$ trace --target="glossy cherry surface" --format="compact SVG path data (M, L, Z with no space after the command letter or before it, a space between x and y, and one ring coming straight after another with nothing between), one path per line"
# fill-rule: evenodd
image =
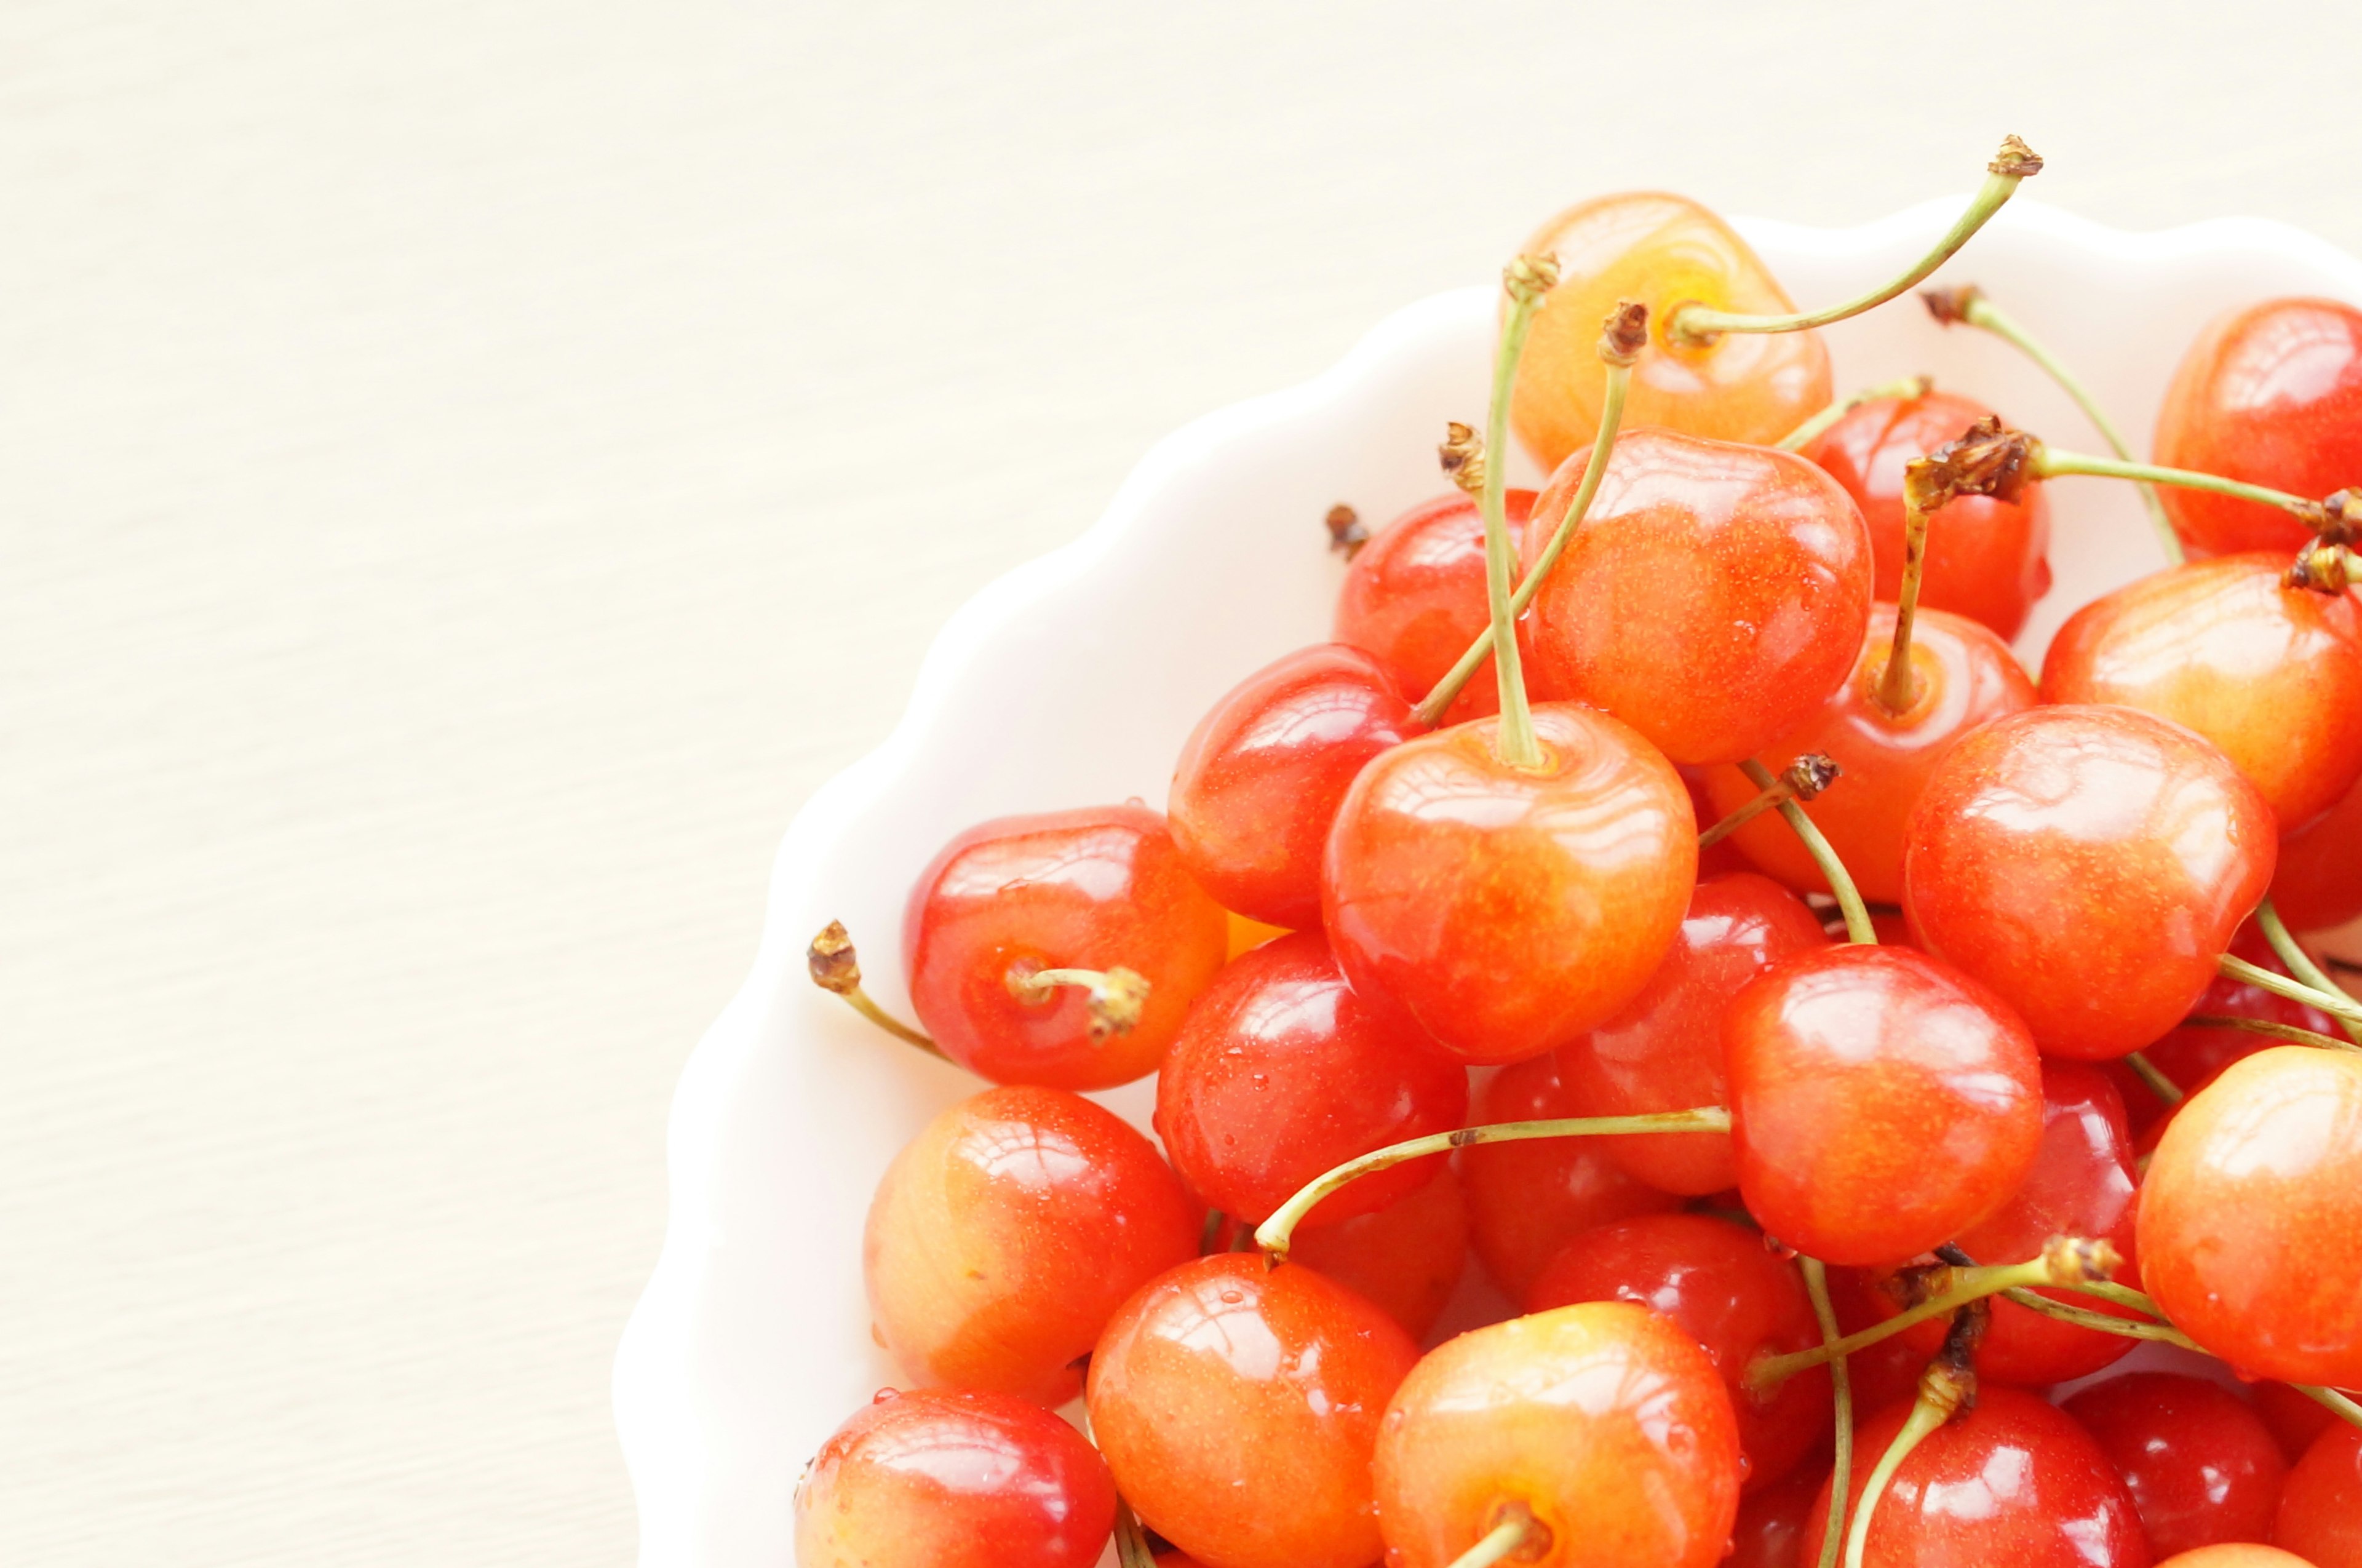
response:
M1725 1039L1740 1188L1749 1211L1780 1241L1827 1263L1856 1265L1899 1261L1942 1243L2000 1208L2030 1172L2042 1139L2043 1099L2038 1056L2025 1029L1990 991L1939 961L1906 949L1845 944L1791 957L1742 989L1725 1018Z
M2217 1384L2179 1374L2136 1373L2083 1388L2061 1407L2092 1434L2127 1484L2153 1553L2161 1559L2210 1544L2267 1540L2270 1537L2288 1466L2268 1428L2245 1402Z
M2130 1495L2095 1441L2067 1415L2031 1395L2004 1387L1987 1387L1973 1407L1926 1437L1895 1471L1868 1528L1863 1568L2147 1568L2152 1560ZM1855 1433L1849 1496L1857 1504L1873 1468L1904 1422L1909 1407L1897 1404L1863 1424ZM1805 1540L1818 1543L1825 1529L1831 1490L1826 1486L1805 1526Z
M1474 497L1457 491L1418 504L1377 533L1352 558L1339 596L1332 632L1337 642L1363 647L1385 666L1407 698L1418 702L1448 673L1490 624L1484 527ZM1441 716L1444 723L1455 723L1498 712L1497 678L1489 654ZM1513 531L1523 529L1536 494L1531 490L1510 489L1504 495L1506 518Z
M2138 1222L2144 1286L2178 1327L2246 1375L2342 1387L2362 1386L2362 1055L2308 1046L2279 1046L2235 1063L2180 1107L2156 1148L2141 1187Z
M2323 1433L2289 1474L2274 1529L2274 1542L2317 1568L2362 1568L2362 1430L2340 1420Z
M1734 1530L1732 1553L1724 1561L1723 1568L1799 1568L1807 1562L1817 1563L1818 1541L1806 1542L1802 1532L1825 1479L1825 1465L1805 1466L1776 1484L1744 1495Z
M1150 1528L1214 1568L1364 1568L1381 1553L1369 1466L1385 1404L1418 1358L1416 1344L1385 1311L1309 1268L1268 1265L1260 1254L1223 1254L1195 1261L1164 1275L1132 1298L1110 1323L1091 1360L1088 1394L1091 1425L1122 1494Z
M1193 1000L1223 963L1228 943L1227 915L1187 872L1162 815L1134 804L1002 818L956 835L922 875L911 896L903 926L912 1010L947 1056L992 1081L1080 1089L1113 1087L1154 1071ZM1104 970L1119 966L1145 977L1151 988L1136 1028L1095 1041L1085 992L1058 987L1044 999L1012 989L1012 981L1047 969Z
M2141 1050L2147 1061L2185 1093L2196 1092L2233 1062L2281 1043L2270 1036L2241 1029L2183 1023ZM2338 1025L2326 1013L2243 979L2218 973L2191 1011L2193 1016L2244 1017L2284 1023L2338 1037ZM2162 1117L2168 1108L2148 1087L2123 1063L2109 1063L2106 1069L2124 1098L2133 1131L2139 1134ZM2287 969L2253 921L2242 925L2227 951L2257 966L2285 977Z
M1082 1382L1074 1364L1089 1352L1115 1309L1147 1281L1195 1254L1198 1237L1195 1211L1180 1183L1146 1139L1109 1111L1064 1090L1004 1087L945 1110L894 1159L872 1200L865 1235L864 1271L879 1341L915 1382L1010 1394L1053 1406L1073 1397Z
M1696 1341L1669 1319L1628 1302L1589 1302L1517 1319L1462 1334L1428 1355L1404 1382L1386 1411L1374 1462L1381 1525L1392 1568L1446 1568L1500 1522L1506 1510L1522 1507L1539 1528L1518 1560L1560 1568L1714 1568L1728 1545L1744 1474L1736 1423L1723 1381Z
M1407 742L1374 758L1356 779L1338 814L1324 857L1324 922L1345 973L1356 989L1393 999L1452 1054L1473 1062L1516 1062L1558 1047L1611 1017L1639 991L1672 944L1695 878L1696 826L1683 780L1635 731L1607 715L1564 704L1541 704L1532 713L1546 765L1531 773L1503 763L1496 750L1498 719L1485 719Z
M2157 1568L2313 1568L2305 1560L2275 1547L2258 1543L2244 1542L2217 1544L2191 1550L2158 1564Z
M1996 990L2022 1017L2046 1053L2087 1060L2120 1056L2164 1035L2204 993L2235 931L2262 898L2273 870L2276 828L2268 807L2220 751L2182 727L2136 710L2059 705L2004 716L1961 738L1936 767L1905 833L1904 911L1925 946Z
M2033 605L2049 591L2052 580L2047 553L2050 527L2045 486L2028 484L2016 501L1973 495L1957 497L1929 515L1919 608L1945 610L1983 624L2006 642L2020 632ZM1803 448L1803 455L1827 470L1854 500L1870 529L1875 558L1877 596L1891 602L1900 592L1904 556L1904 465L1961 436L1970 425L1994 412L1970 398L1945 392L1931 392L1915 399L1875 398L1858 404Z
M1764 877L1743 872L1700 881L1671 951L1639 994L1618 1015L1559 1052L1560 1076L1576 1116L1615 1116L1727 1104L1722 1022L1731 998L1749 981L1789 955L1828 945L1818 920L1800 900ZM1599 1146L1634 1176L1662 1190L1694 1197L1715 1193L1737 1185L1737 1167L1729 1139L1719 1133L1625 1135L1597 1140Z
M1089 1568L1098 1562L1113 1527L1117 1498L1108 1468L1091 1443L1062 1419L1026 1401L987 1393L889 1390L845 1422L824 1444L796 1491L796 1556L800 1568Z
M1627 721L1678 764L1738 763L1796 728L1838 688L1856 661L1872 598L1870 536L1849 497L1821 469L1793 454L1644 428L1621 434L1584 519L1530 603L1531 678L1539 693L1587 702ZM1587 451L1562 465L1536 502L1523 556L1531 564L1582 480Z
M2174 720L2213 741L2258 790L2284 831L2301 828L2343 798L2362 776L2362 599L2283 585L2288 557L2266 552L2191 561L2141 579L2084 605L2059 629L2045 658L2041 693L2047 703L2121 703Z
M2312 1398L2286 1384L2263 1380L2252 1386L2250 1394L2257 1414L2271 1432L2290 1466L2300 1461L2321 1433L2338 1422L2340 1417Z
M2291 929L2298 932L2327 930L2362 916L2362 783L2358 783L2323 815L2283 839L2271 890L2275 905Z
M1573 1239L1529 1288L1524 1303L1530 1313L1585 1301L1630 1301L1670 1318L1700 1343L1721 1374L1731 1397L1750 1490L1780 1481L1830 1432L1832 1387L1826 1368L1814 1367L1783 1380L1767 1397L1747 1391L1743 1379L1759 1354L1788 1353L1819 1343L1822 1337L1797 1264L1771 1252L1760 1234L1720 1220L1685 1213L1632 1218Z
M1632 372L1623 426L1654 425L1727 441L1772 445L1828 403L1832 386L1827 357L1816 333L1730 334L1700 347L1669 341L1664 332L1672 307L1694 301L1721 310L1780 314L1795 308L1758 257L1720 218L1686 197L1650 192L1601 196L1560 213L1527 241L1525 255L1555 254L1562 279L1534 322L1518 373L1511 415L1518 438L1547 469L1594 441L1606 385L1596 350L1601 322L1624 300L1643 304L1650 312L1650 339Z
M2318 501L2355 482L2362 473L2362 311L2337 301L2285 297L2231 311L2209 325L2181 359L2159 412L2153 449L2158 463L2247 480ZM2310 535L2294 518L2264 504L2172 487L2159 487L2159 497L2191 554L2207 557L2264 548L2291 554Z
M1465 1198L1458 1176L1448 1165L1429 1182L1385 1208L1337 1224L1298 1228L1292 1237L1289 1256L1292 1264L1321 1273L1386 1311L1415 1339L1423 1338L1434 1325L1460 1284L1469 1250L1469 1222Z
M1899 713L1887 709L1877 693L1891 657L1895 608L1883 602L1874 606L1853 670L1842 685L1797 729L1769 745L1759 757L1774 775L1804 754L1821 753L1838 765L1838 779L1803 809L1822 831L1866 900L1899 902L1906 825L1931 774L1959 737L1989 721L2035 705L2036 686L2002 639L1975 622L1923 608L1915 615L1911 657L1915 680L1914 701ZM1739 828L1731 838L1756 866L1799 891L1827 892L1827 880L1780 813L1766 813ZM1738 767L1709 769L1706 783L1716 820L1752 799L1758 789Z

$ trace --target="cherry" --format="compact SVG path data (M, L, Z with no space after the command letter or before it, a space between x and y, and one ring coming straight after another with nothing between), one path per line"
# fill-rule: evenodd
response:
M2267 1427L2247 1405L2217 1384L2183 1375L2137 1373L2090 1386L2065 1402L2062 1408L2092 1434L2127 1484L2153 1553L2162 1558L2215 1543L2257 1541L2269 1538L2288 1466Z
M1796 1568L1817 1558L1805 1555L1808 1544L1803 1533L1816 1496L1826 1480L1816 1468L1806 1467L1774 1485L1749 1492L1743 1496L1733 1535L1733 1549L1721 1568Z
M2286 1461L2291 1465L2299 1462L2320 1434L2338 1422L2337 1415L2312 1398L2284 1383L2266 1381L2256 1383L2250 1390L2257 1413L2273 1434Z
M2247 1376L2338 1386L2362 1386L2362 1253L2354 1241L2362 1231L2362 1055L2305 1046L2279 1046L2234 1063L2180 1108L2159 1141L2142 1184L2137 1225L2146 1287L2174 1325Z
M1529 1313L1584 1301L1628 1300L1672 1319L1701 1343L1730 1391L1750 1490L1779 1481L1798 1464L1830 1430L1830 1380L1826 1367L1815 1366L1760 1396L1743 1384L1748 1366L1760 1352L1784 1353L1820 1343L1822 1336L1797 1265L1769 1252L1760 1235L1720 1220L1688 1214L1660 1214L1624 1220L1575 1237L1546 1267L1525 1294Z
M1072 1397L1082 1384L1075 1364L1088 1353L1111 1314L1136 1288L1197 1253L1198 1226L1186 1191L1146 1139L1113 1114L1065 1090L1014 1087L988 1091L945 1110L898 1154L878 1187L867 1218L863 1263L878 1339L915 1381L1019 1396L1052 1406Z
M2159 1037L2187 1014L2213 980L2218 957L2268 886L2275 853L2273 819L2259 795L2216 748L2180 726L2136 710L2060 705L2003 716L1962 737L1937 765L1905 830L1904 909L1923 944L2000 993L2047 1053L2086 1060L2120 1056Z
M1617 1140L1589 1136L1466 1146L1456 1156L1468 1203L1472 1240L1478 1257L1494 1280L1512 1297L1522 1297L1536 1275L1573 1237L1613 1221L1677 1209L1678 1199L1635 1178L1606 1152ZM1471 1120L1478 1125L1581 1116L1556 1055L1545 1055L1503 1068L1476 1090Z
M1383 1409L1418 1357L1417 1347L1392 1317L1315 1271L1248 1254L1223 1254L1190 1262L1151 1283L1116 1314L1091 1359L1087 1401L1093 1430L1121 1492L1147 1525L1185 1551L1220 1568L1365 1568L1381 1551L1369 1464Z
M2284 837L2271 889L2272 899L2290 926L2299 932L2326 930L2362 916L2362 781L2314 823Z
M1823 470L1790 453L1642 428L1622 433L1584 519L1531 602L1534 681L1544 694L1585 701L1626 720L1678 763L1732 763L1753 756L1799 726L1844 679L1859 651L1871 601L1871 553L1869 534L1850 499ZM1527 561L1538 557L1590 463L1587 451L1562 465L1535 502L1524 546Z
M1582 1303L1473 1331L1432 1352L1404 1381L1385 1412L1374 1460L1379 1516L1391 1568L1445 1568L1487 1535L1512 1522L1522 1529L1510 1560L1573 1568L1714 1568L1729 1544L1744 1470L1729 1397L1710 1359L1683 1328L1647 1309L1619 1301Z
M2143 1058L2186 1095L2201 1088L2230 1063L2270 1047L2276 1042L2267 1034L2235 1028L2184 1022L2140 1051ZM2236 977L2218 973L2191 1011L2192 1018L2252 1018L2334 1035L2339 1025L2323 1012ZM2169 1110L2150 1087L2120 1063L2106 1064L2112 1080L2122 1092L2134 1132L2144 1132ZM2228 950L2234 955L2279 974L2288 971L2252 920L2240 927Z
M1418 505L1379 533L1352 558L1338 601L1333 629L1336 641L1365 649L1385 666L1404 692L1422 696L1437 685L1489 626L1484 526L1474 497L1458 491ZM1489 654L1441 717L1452 724L1498 712L1496 680ZM1506 519L1513 528L1524 528L1536 495L1531 490L1511 489L1504 493Z
M2184 724L2216 744L2257 789L2284 830L2301 828L2334 804L2362 778L2362 600L2284 585L2285 555L2246 554L2183 564L2147 577L2084 605L2059 629L2044 661L2043 700L2056 703L2114 703L2141 709Z
M2030 486L2013 502L1982 495L1959 496L1942 506L1929 519L1921 608L1948 611L1981 624L2007 641L2022 629L2032 605L2048 591L2052 579L2047 554L2049 534L2048 502L2041 486ZM1993 411L1965 396L1932 391L1912 398L1879 398L1859 403L1802 448L1803 455L1828 472L1857 502L1871 533L1875 563L1875 593L1893 602L1902 582L1904 559L1904 468L1910 459L1932 453Z
M1468 1251L1469 1216L1461 1182L1448 1165L1426 1184L1385 1209L1338 1223L1298 1229L1292 1240L1288 1257L1357 1293L1392 1316L1415 1339L1423 1338L1437 1321L1459 1285Z
M2277 1545L2316 1568L2362 1568L2362 1430L2339 1421L2323 1433L2288 1474L2272 1535Z
M1726 1103L1722 1022L1729 999L1748 981L1789 955L1828 945L1817 918L1799 900L1763 877L1743 872L1701 881L1691 894L1689 908L1672 949L1643 989L1619 1014L1558 1053L1569 1116L1616 1116ZM1597 1145L1632 1175L1664 1191L1697 1197L1736 1186L1737 1167L1728 1138L1710 1133L1621 1135L1595 1140Z
M2209 325L2182 357L2158 414L2154 448L2158 463L2251 481L2307 496L2324 496L2362 478L2362 312L2339 301L2282 298L2231 311ZM2170 488L2160 495L2179 534L2193 556L2214 556L2259 549L2291 552L2309 537L2301 523L2256 502Z
M1633 731L1608 715L1553 703L1531 711L1544 762L1532 771L1506 762L1495 745L1505 720L1492 717L1409 741L1371 759L1338 811L1324 858L1324 923L1352 988L1396 1001L1448 1050L1471 1062L1512 1062L1554 1049L1617 1013L1644 985L1676 935L1694 878L1696 825L1681 777Z
M1895 1471L1873 1514L1861 1562L1868 1568L2146 1568L2151 1559L2131 1496L2097 1443L2070 1417L2031 1395L2002 1386L1982 1390L1974 1405L1925 1438ZM1856 1436L1849 1496L1858 1502L1872 1469L1908 1418L1909 1407L1897 1404L1872 1419ZM1804 1530L1807 1544L1822 1540L1832 1492L1826 1485Z
M1847 1357L1855 1410L1871 1414L1898 1403L1907 1406L1915 1400L1919 1383L1936 1346L1940 1347L1947 1320L1937 1320L1930 1332L1925 1325L1869 1345ZM1828 1271L1828 1289L1839 1327L1847 1335L1868 1330L1896 1315L1896 1303L1886 1290L1896 1275L1849 1268Z
M2042 1139L2042 1085L2034 1043L2006 1006L1983 987L1924 953L1846 944L1790 956L1740 990L1725 1017L1725 1039L1740 1188L1749 1209L1779 1241L1830 1264L1867 1264L1904 1259L1945 1242L2003 1205L2031 1170Z
M2158 1568L2312 1568L2303 1559L2272 1546L2251 1542L2214 1544L2182 1552L2158 1565Z
M966 1391L888 1391L846 1421L824 1444L797 1489L795 1561L804 1568L1002 1568L1016 1562L1045 1568L1088 1568L1097 1562L1113 1527L1117 1504L1113 1481L1098 1453L1072 1426L1040 1407L1001 1395Z
M1890 904L1900 900L1905 826L1935 767L1961 735L1996 717L2034 706L2036 687L2001 638L1974 622L1923 607L1915 617L1910 652L1915 695L1902 712L1890 711L1878 694L1890 657L1896 612L1893 604L1874 605L1853 671L1822 706L1793 732L1764 750L1767 757L1825 755L1838 767L1838 782L1803 808L1829 841L1866 900ZM1738 828L1733 839L1753 864L1802 892L1828 890L1816 862L1783 823L1760 819ZM1738 768L1719 767L1706 773L1711 814L1718 818L1744 803L1755 788Z
M1163 817L1136 804L1002 818L955 836L920 878L908 903L904 932L912 1008L944 1055L990 1080L1076 1089L1113 1087L1155 1070L1194 999L1221 966L1229 943L1226 914L1187 871ZM1104 973L1120 968L1145 979L1147 989L1133 1024L1112 1029L1080 985L1040 985L1032 977L1048 971Z

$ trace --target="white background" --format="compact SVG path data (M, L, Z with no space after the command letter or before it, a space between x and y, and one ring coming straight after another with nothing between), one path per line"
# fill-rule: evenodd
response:
M1891 6L873 6L421 0L183 6L0 0L0 1561L30 1563L625 1563L633 1520L606 1407L609 1357L659 1239L665 1099L680 1062L751 955L771 846L810 790L886 733L933 628L979 583L1079 531L1155 436L1208 408L1316 373L1388 309L1491 271L1556 205L1604 189L1660 183L1743 212L1845 225L1972 183L2005 129L2047 155L2042 198L2126 227L2257 213L2362 249L2362 118L2351 111L2362 15L2252 5L2020 9Z

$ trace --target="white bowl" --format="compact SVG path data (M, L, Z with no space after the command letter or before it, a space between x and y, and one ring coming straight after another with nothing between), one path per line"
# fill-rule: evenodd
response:
M806 979L803 946L833 917L851 926L873 994L907 1017L899 939L905 892L935 849L955 832L988 817L1137 798L1161 804L1177 750L1199 714L1241 677L1292 647L1326 637L1341 565L1327 547L1323 513L1343 500L1375 525L1443 489L1433 451L1447 418L1481 424L1496 293L1482 285L1437 296L1392 315L1321 379L1203 417L1153 447L1082 538L995 581L955 614L926 657L910 710L884 745L823 787L795 819L778 853L756 966L690 1056L670 1112L668 1233L654 1275L624 1335L615 1374L616 1419L641 1511L643 1563L668 1568L776 1568L792 1560L791 1493L823 1438L897 1372L872 1342L859 1266L860 1230L873 1187L892 1155L933 1113L982 1087L975 1078L887 1040ZM2203 323L2226 307L2277 294L2324 294L2362 303L2362 263L2306 234L2261 220L2216 220L2151 235L2125 234L2019 200L1944 271L1949 282L1978 282L2078 370L2128 431L2147 431L2173 363ZM2064 447L2103 449L2072 404L2002 343L1974 330L1939 328L1908 298L1827 331L1840 390L1925 370ZM2053 484L2055 584L2018 646L2030 668L2072 608L2161 562L2133 491L2118 482L2070 480ZM1961 202L1945 198L1849 231L1747 220L1737 225L1799 302L1842 299L1900 270L1950 222ZM1153 1079L1098 1098L1145 1126Z

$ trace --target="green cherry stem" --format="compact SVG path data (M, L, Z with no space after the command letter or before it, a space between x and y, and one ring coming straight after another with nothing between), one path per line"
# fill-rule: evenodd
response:
M1033 969L1014 966L1006 973L1005 983L1011 995L1022 1002L1037 1005L1053 999L1052 992L1060 988L1079 988L1086 993L1090 1035L1095 1041L1131 1032L1142 1017L1151 988L1150 982L1138 972L1120 966L1102 971L1074 968Z
M1535 315L1559 277L1554 259L1519 256L1505 269L1504 282L1511 303L1496 351L1487 422L1485 475L1479 503L1486 542L1487 592L1500 703L1497 752L1511 767L1532 771L1543 767L1543 754L1532 725L1514 630L1512 601L1515 551L1506 522L1505 497L1507 423L1517 369Z
M1153 1557L1148 1546L1142 1528L1130 1506L1119 1496L1114 1533L1120 1568L1154 1568Z
M1852 300L1816 312L1770 315L1718 311L1696 303L1675 306L1664 325L1669 340L1700 348L1724 333L1785 333L1825 326L1860 315L1917 285L1959 250L2011 198L2020 182L2041 171L2043 160L2014 135L2005 138L1997 155L1988 163L1988 177L1957 221L1926 255L1897 279Z
M2185 1098L2184 1092L2138 1050L2128 1054L2125 1060L2127 1066L2157 1098L2169 1107L2180 1104Z
M2103 1333L2165 1342L2204 1353L2202 1348L2175 1329L2160 1321L2123 1319L2059 1302L2021 1287L2003 1292L2007 1299L2038 1314Z
M1904 489L1904 560L1898 595L1894 628L1888 660L1874 693L1878 704L1893 716L1906 713L1917 698L1918 681L1909 656L1924 572L1929 517L1948 500L1948 469L1945 464L1923 456L1906 464Z
M1776 805L1827 880L1843 914L1849 943L1876 945L1877 940L1868 910L1846 867L1822 833L1794 800L1783 799ZM1749 758L1738 765L1760 790L1773 790L1778 782L1760 763Z
M2341 991L2334 994L2299 982L2227 953L2217 957L2219 972L2292 1000L2307 1003L2336 1019L2349 1028L2362 1023L2362 1004Z
M1489 1568L1506 1559L1524 1543L1529 1529L1530 1515L1507 1518L1454 1560L1449 1568Z
M1840 770L1834 759L1820 752L1802 755L1777 777L1773 784L1699 834L1698 847L1703 850L1713 846L1760 814L1789 800L1807 801L1816 798L1840 777Z
M1729 1112L1722 1107L1704 1107L1680 1110L1611 1117L1551 1119L1485 1124L1458 1129L1390 1144L1340 1165L1306 1185L1264 1221L1254 1231L1255 1243L1276 1261L1286 1258L1295 1227L1316 1204L1360 1177L1409 1161L1472 1145L1573 1136L1667 1132L1728 1132L1731 1123Z
M1889 399L1908 403L1925 397L1934 387L1933 378L1922 373L1861 389L1811 415L1775 444L1778 449L1797 453L1854 409L1871 401Z
M2323 1406L2351 1424L2362 1428L2362 1404L2339 1390L2318 1386L2291 1385L2296 1390Z
M863 988L857 955L847 931L841 922L833 921L810 943L807 955L809 974L816 987L837 995L875 1025L908 1043L944 1060L949 1060L929 1036L899 1021L870 998Z
M1834 1474L1850 1477L1853 1442L1853 1400L1847 1354L1827 1285L1826 1265L1818 1259L1801 1254L1798 1260L1823 1342L1833 1386L1834 1407ZM1817 1560L1820 1568L1835 1568L1845 1536L1847 1489L1833 1487L1827 1526Z
M2352 1001L2356 999L2313 960L2287 928L2269 896L2264 898L2254 916L2269 946L2296 979L2321 991ZM2347 1019L2343 1024L2351 1039L2362 1045L2362 1024Z
M1867 1480L1848 1536L1844 1561L1845 1568L1862 1568L1869 1528L1876 1507L1900 1466L1926 1438L1947 1424L1975 1396L1976 1377L1972 1368L1973 1348L1985 1329L1984 1312L1964 1312L1956 1320L1940 1353L1924 1371L1907 1419L1880 1458Z
M2038 479L2074 476L2110 478L2205 491L2258 502L2291 513L2309 526L2319 527L2325 512L2323 502L2267 487L2196 471L2066 451L2036 441L2030 458L2030 472Z
M2183 1021L2184 1026L2241 1030L2303 1045L2354 1053L2362 1051L2362 1045L2297 1026L2276 1021L2237 1015L2191 1015Z

